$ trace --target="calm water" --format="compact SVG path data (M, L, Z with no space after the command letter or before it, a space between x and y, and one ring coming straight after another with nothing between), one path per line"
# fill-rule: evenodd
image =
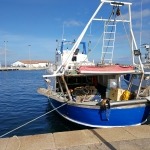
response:
M44 70L40 71L16 71L0 72L0 135L2 135L7 132L33 119L51 110L53 110L52 109L49 104L47 98L37 93L37 89L40 87L45 87L45 85L42 76L45 72ZM28 135L35 134L48 133L64 131L82 129L86 127L76 125L65 120L61 117L55 112L52 112L52 113L37 120L21 128L6 136L4 137L7 137L15 135Z
M39 71L16 71L0 72L0 136L29 121L51 110L53 110L52 109L48 102L47 98L37 93L37 89L40 87L45 87L45 85L42 76L45 72L46 71L43 70ZM23 127L11 133L4 137L9 137L15 135L28 135L35 134L50 133L57 132L75 130L84 129L87 127L80 126L65 120L61 117L55 112L53 112L49 114Z

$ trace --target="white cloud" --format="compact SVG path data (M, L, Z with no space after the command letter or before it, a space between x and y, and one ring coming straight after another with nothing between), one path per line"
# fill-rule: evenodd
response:
M134 5L139 6L137 5L141 5L142 2L142 6L144 4L150 3L150 1L148 0L139 0L141 1L133 0L124 0L130 2Z
M150 17L150 10L149 9L145 9L141 12L142 11L132 11L131 16L132 14L132 20L135 19L139 19L139 21L142 13L142 17L143 19L147 17ZM122 14L124 15L120 16L122 20L122 17L124 19L128 19L129 16L128 13L126 14Z
M64 21L64 25L68 27L73 27L74 26L79 27L84 25L81 21L71 20L69 21Z
M150 16L150 10L148 9L144 9L142 12L138 11L132 11L132 18L135 19L139 19L142 13L142 17L146 17Z

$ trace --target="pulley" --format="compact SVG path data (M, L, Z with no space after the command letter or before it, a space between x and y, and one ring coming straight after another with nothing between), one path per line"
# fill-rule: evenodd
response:
M118 16L120 16L120 10L119 5L116 12L117 17Z

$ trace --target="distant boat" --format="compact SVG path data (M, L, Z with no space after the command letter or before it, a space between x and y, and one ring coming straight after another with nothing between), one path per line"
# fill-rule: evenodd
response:
M150 72L150 44L143 44L146 52L145 51L145 56L143 62L144 67L146 72Z
M101 128L118 127L131 126L140 125L146 121L149 114L150 108L150 95L144 97L139 95L141 91L141 86L143 79L144 74L144 70L137 47L137 46L132 29L131 12L131 7L132 3L126 2L119 2L104 0L102 0L98 7L92 16L76 41L71 42L67 42L63 40L56 50L55 55L56 60L54 65L49 70L50 73L43 76L47 84L47 88L39 88L38 92L48 97L49 101L52 106L61 116L70 121L82 125L92 127L103 127ZM135 57L138 61L138 65L134 62L129 66L125 65L113 64L113 56L116 28L119 22L121 22L129 24L131 39L132 43L129 43L132 45L129 50L136 55L131 55L134 61ZM88 57L89 55L87 49L87 43L81 41L84 41L84 37L91 23L97 22L104 22L104 29L102 49L101 56L101 61L97 64L93 61L89 61ZM128 90L122 89L121 84L120 77L126 74L139 75L141 80L136 91L131 91L132 80L129 84ZM125 20L117 17L121 14L121 7L126 7L129 14L129 18ZM112 9L109 19L105 19L106 13L102 18L103 11L102 9L102 14L98 15L98 14L105 4L108 11ZM65 49L64 46L69 43L72 45L70 49L69 48Z
M146 87L150 86L150 45L148 44L144 44L144 46L146 53L145 51L145 56L142 62L144 70L144 77L142 81L142 88L146 88ZM135 87L138 87L140 80L138 73L137 75L127 74L128 75L124 75L124 80L128 85L129 83L129 82L132 78L133 85L135 85L134 88L135 90ZM141 51L140 54L141 56Z

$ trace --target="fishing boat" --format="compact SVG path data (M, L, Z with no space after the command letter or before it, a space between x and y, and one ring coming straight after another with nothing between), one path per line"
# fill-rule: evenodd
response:
M41 94L47 96L51 105L61 116L70 121L78 124L90 127L98 127L102 128L119 127L140 125L147 121L150 109L150 96L141 97L140 94L141 90L141 86L144 75L144 70L134 36L132 28L131 11L131 7L132 3L126 2L111 1L105 0L101 0L101 2L81 33L77 39L77 40L67 42L64 40L62 40L60 45L56 48L55 56L56 60L54 65L52 65L48 74L43 75L46 84L46 88L39 88L38 91ZM115 50L115 46L114 46L116 29L117 25L122 22L129 24L129 30L131 37L131 44L132 46L128 49L133 53L130 53L133 60L133 63L127 66L127 65L113 63L113 53ZM84 37L87 31L91 24L93 25L95 22L99 23L104 27L103 36L103 42L101 50L99 55L101 60L97 63L94 61L89 61L89 46L90 42L84 42ZM120 77L125 74L140 75L140 80L138 88L134 91L132 91L132 81L131 79L127 89L122 89ZM110 17L106 18L106 13L103 18L102 16L98 15L105 6L108 7L107 10L112 10L110 13ZM123 14L121 9L125 6L128 10L128 19L122 19L118 16ZM70 49L69 48L65 49L64 46L68 43L72 45ZM135 58L137 62L139 63L135 62Z

